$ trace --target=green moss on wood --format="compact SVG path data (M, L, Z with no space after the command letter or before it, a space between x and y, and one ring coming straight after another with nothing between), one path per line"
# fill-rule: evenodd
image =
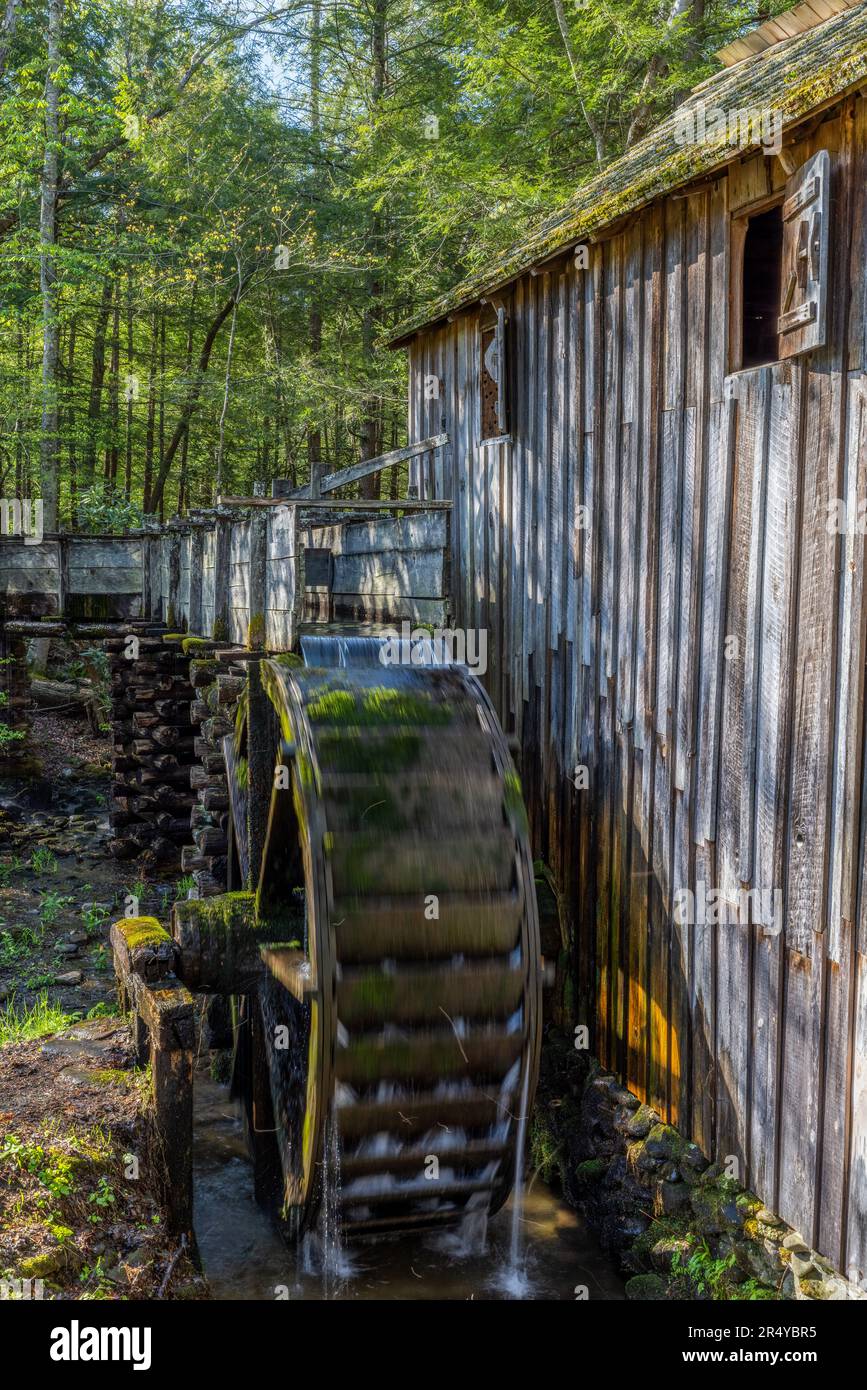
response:
M409 733L401 733L374 740L365 740L359 731L345 730L340 734L324 734L318 745L319 762L323 770L339 773L374 773L382 770L395 771L412 767L417 763L421 747L420 736Z
M130 952L144 948L157 948L166 944L171 945L172 939L156 918L150 917L123 918L115 924L116 928L122 935Z
M305 710L312 723L355 727L385 725L443 725L451 722L451 712L445 705L436 703L430 695L420 695L387 687L376 687L362 693L341 689L328 690L309 702Z
M258 612L250 616L247 629L247 648L254 651L264 649L265 637L265 618L263 613Z

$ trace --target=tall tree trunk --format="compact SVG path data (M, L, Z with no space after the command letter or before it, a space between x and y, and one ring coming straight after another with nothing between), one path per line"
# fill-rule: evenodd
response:
M604 130L588 111L585 104L582 88L579 66L571 38L562 0L552 0L562 40L572 74L581 110L594 141L597 163L600 169L604 162L606 151Z
M250 278L249 274L243 277L237 290L226 300L209 326L199 357L195 375L191 383L175 430L163 456L154 488L152 505L154 509L161 505L166 482L172 463L198 403L204 378L207 372L213 348L220 330L240 300Z
M308 461L312 480L316 467L322 462L322 440L318 414L321 400L318 377L322 344L322 317L318 286L314 281L311 291L311 301L309 315L309 339L317 406L317 414L308 431ZM310 115L314 165L314 183L318 174L319 168L321 125L320 117L321 61L321 9L320 0L313 0L311 12L310 45Z
M188 472L188 460L190 437L189 427L186 427L183 438L180 475L178 507L179 513L188 508L190 492ZM198 283L196 279L192 287L188 316L184 372L185 380L189 378L192 364L194 321L194 314L197 295Z
M368 239L374 267L368 276L366 302L362 323L362 347L365 371L369 378L374 366L374 345L377 326L381 322L382 302L382 281L378 265L382 257L382 223L378 213L374 212L370 214ZM388 0L374 0L373 7L372 54L373 61L372 122L375 128L377 117L377 109L385 91L387 74L386 27ZM361 426L360 455L362 460L373 458L381 451L379 445L380 401L378 393L374 390L369 392L365 401ZM381 490L381 477L378 473L361 479L358 492L362 498L379 498Z
M105 346L113 292L113 281L107 277L103 284L101 299L94 330L87 422L87 439L83 466L82 483L85 488L91 486L94 479L97 445L101 413L101 404L105 373Z
M24 450L22 444L22 384L25 380L24 344L20 308L16 313L16 375L15 398L15 420L14 424L16 469L16 486L15 495L22 499L26 494L24 488Z
M20 0L6 0L3 21L0 30L0 78L4 75L8 58L9 50L14 40L17 23L18 12Z
M227 351L223 398L218 428L218 442L215 463L215 473L214 496L218 497L222 491L225 432L225 424L230 392L232 358L235 337L237 317L237 297L233 305L229 341ZM257 443L257 474L260 455L259 447Z
M41 490L43 502L43 526L46 531L56 531L58 522L59 458L57 383L59 344L58 304L59 300L58 274L56 260L56 216L60 171L60 90L56 75L61 59L61 38L64 9L63 0L49 0L47 38L47 67L45 85L45 142L41 189L40 222L40 284L43 314L42 407L40 447Z
M155 430L155 380L157 357L157 312L153 309L151 317L151 345L149 361L147 419L145 439L145 457L143 487L143 509L146 514L153 510L151 491L152 484Z
M77 331L77 316L74 315L70 323L66 381L67 403L65 414L65 422L68 433L68 458L70 501L70 516L74 528L77 505L77 465L75 435L75 410L74 377L75 350Z
M133 421L133 412L134 402L138 394L138 385L137 378L133 370L134 362L133 295L132 272L128 269L127 276L126 331L126 355L127 375L125 395L126 404L124 492L127 501L131 499L132 485Z
M113 490L116 485L119 457L119 377L120 355L120 280L118 277L115 286L112 321L112 337L109 391L109 438L106 445L104 474L107 485Z
M160 312L160 343L159 376L158 436L160 467L161 471L165 450L165 310ZM165 505L165 499L162 490L159 497L159 509L160 521L164 521Z

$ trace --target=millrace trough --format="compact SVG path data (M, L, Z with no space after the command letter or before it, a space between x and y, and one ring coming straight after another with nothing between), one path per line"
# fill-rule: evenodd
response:
M105 641L112 665L115 853L155 865L178 861L197 883L166 925L132 914L113 925L111 936L122 1004L132 1017L139 1058L153 1067L156 1135L164 1150L167 1195L176 1226L191 1226L193 1073L203 1015L207 1043L230 1050L231 1086L245 1113L257 1199L277 1209L296 1238L326 1216L349 1236L449 1225L496 1212L510 1192L539 1069L542 967L527 819L512 754L481 680L426 632L449 626L449 505L408 500L356 505L327 498L335 480L317 477L311 495L231 500L168 527L100 541L100 564L88 566L75 537L45 537L36 583L31 552L4 542L4 639L16 655L26 637L75 632L84 621ZM439 436L405 452L421 463L446 443Z

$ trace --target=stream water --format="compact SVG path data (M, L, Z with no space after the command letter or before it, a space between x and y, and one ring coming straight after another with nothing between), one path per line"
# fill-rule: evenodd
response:
M580 1217L538 1180L525 1183L521 1210L514 1212L511 1202L489 1223L484 1251L463 1241L457 1230L359 1242L341 1251L340 1268L317 1269L308 1251L291 1249L253 1197L251 1168L239 1113L228 1097L227 1088L211 1080L205 1067L197 1072L194 1150L194 1225L206 1277L216 1300L320 1300L324 1298L388 1300L454 1300L522 1298L544 1300L623 1299L623 1283ZM515 1242L520 1244L518 1275L515 1279Z

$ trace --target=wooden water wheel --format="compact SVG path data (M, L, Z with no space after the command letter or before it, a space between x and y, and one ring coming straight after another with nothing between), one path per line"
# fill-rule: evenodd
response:
M512 1187L519 1116L531 1104L539 1058L541 966L532 861L519 781L495 713L482 686L464 667L312 669L288 666L278 660L263 663L262 678L280 724L274 782L257 895L257 950L265 968L243 1005L248 1090L266 1077L271 1107L260 1105L257 1132L276 1136L283 1199L299 1230L311 1221L325 1198L348 1232L386 1231L453 1221L476 1209L497 1210Z

